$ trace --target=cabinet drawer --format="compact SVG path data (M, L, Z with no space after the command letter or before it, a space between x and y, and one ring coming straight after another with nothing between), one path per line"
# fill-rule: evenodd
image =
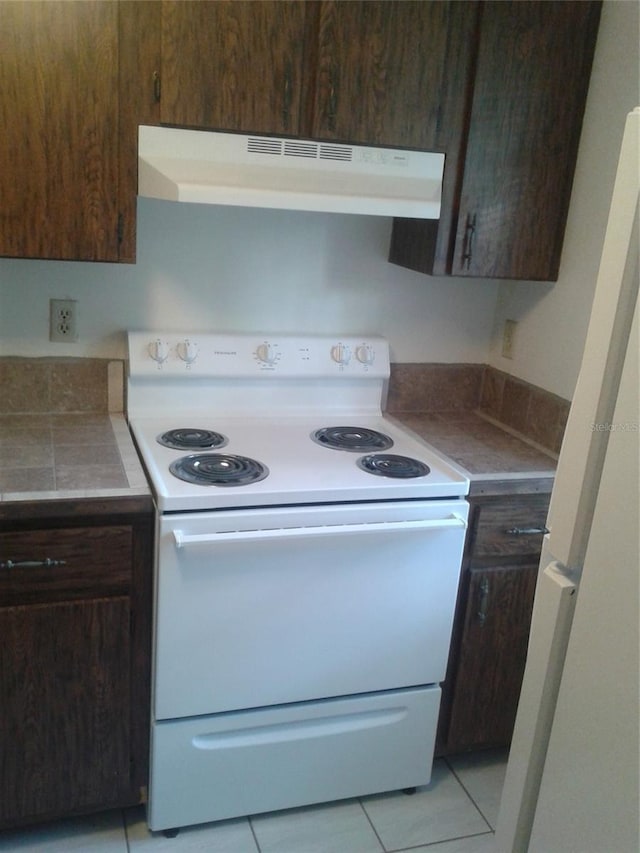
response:
M536 495L520 496L479 504L474 517L471 559L485 557L539 555L547 517L550 494L537 494Z
M0 533L0 605L28 603L121 594L129 591L132 569L132 528L128 525L43 529Z

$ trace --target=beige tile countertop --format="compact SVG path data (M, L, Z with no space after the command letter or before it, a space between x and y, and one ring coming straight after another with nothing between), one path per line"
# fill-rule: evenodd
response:
M466 473L471 482L512 479L537 478L552 478L555 474L557 457L553 454L479 412L462 410L436 413L391 413L386 415L401 424L415 435L452 461Z
M1 502L58 499L124 497L150 495L148 484L129 432L125 418L122 414L83 413L77 414L0 414L0 498Z
M123 414L18 414L0 416L0 502L73 498L110 497L126 497L151 494ZM465 411L434 413L386 413L387 417L396 421L462 469L472 482L512 479L551 478L555 475L556 456L495 423L481 413Z

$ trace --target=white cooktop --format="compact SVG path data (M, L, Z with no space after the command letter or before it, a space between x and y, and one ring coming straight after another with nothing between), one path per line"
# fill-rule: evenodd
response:
M162 512L292 504L462 496L468 492L468 480L428 447L400 430L397 426L381 416L338 422L300 417L278 418L228 418L198 414L191 415L131 419L131 428L152 482L158 508ZM351 426L376 430L390 436L394 445L383 453L412 457L426 463L430 470L427 475L409 479L383 477L360 469L356 461L367 453L339 450L319 445L311 437L312 431L329 426ZM242 486L197 485L178 479L168 468L174 460L194 452L234 454L255 459L267 467L268 475L262 480ZM187 451L168 448L157 442L157 437L169 430L178 428L206 429L220 433L229 439L225 448L201 451Z
M187 335L180 333L129 332L128 416L130 427L148 473L160 512L374 500L429 499L467 495L469 481L433 450L382 415L382 402L389 373L389 346L383 338L344 336ZM417 459L429 466L429 474L411 478L390 478L361 470L356 460L374 451L353 452L321 446L310 437L318 429L338 426L374 430L392 438L393 446L380 452ZM199 485L179 479L168 468L174 460L192 453L221 453L252 458L268 468L267 477L247 485ZM212 430L228 438L226 446L209 450L178 450L162 446L156 438L174 429Z

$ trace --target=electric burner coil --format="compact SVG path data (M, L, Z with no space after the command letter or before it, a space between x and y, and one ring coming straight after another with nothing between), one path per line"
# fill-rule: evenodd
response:
M170 464L169 469L174 476L182 480L196 485L226 487L250 485L266 478L269 473L268 468L260 462L251 458L232 454L207 453L203 454L194 454L179 458Z
M198 450L222 448L228 444L228 440L226 436L212 430L195 428L179 428L170 430L156 437L156 439L159 444L172 449L185 450Z
M358 467L367 472L379 476L402 479L411 479L426 476L431 472L429 466L419 460L409 457L392 454L369 454L357 460Z
M394 443L392 439L383 433L372 429L354 426L332 426L315 430L310 437L317 443L328 448L353 452L377 451L386 450L392 447Z

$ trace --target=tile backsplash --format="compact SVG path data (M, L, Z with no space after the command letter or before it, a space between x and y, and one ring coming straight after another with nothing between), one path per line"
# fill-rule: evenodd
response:
M488 366L484 372L479 409L485 414L522 434L529 439L557 454L560 450L570 407L570 401Z
M392 364L386 409L391 413L425 413L478 411L555 454L559 453L570 406L569 401L487 365L471 364L416 364Z
M392 365L386 409L392 413L416 413L478 411L501 423L553 453L559 452L570 404L563 398L483 364L397 363ZM0 357L0 411L4 414L25 414L118 413L124 410L124 362L110 359Z
M483 376L486 365L476 364L404 363L391 364L391 371L386 409L390 412L418 412L422 413L478 409L480 402Z
M79 358L40 358L0 357L0 411L4 414L24 414L117 413L123 411L124 362L105 359Z

